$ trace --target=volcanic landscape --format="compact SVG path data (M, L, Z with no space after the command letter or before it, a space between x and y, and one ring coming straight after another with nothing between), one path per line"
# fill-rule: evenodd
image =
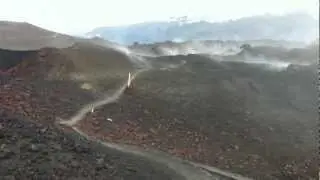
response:
M223 179L316 179L318 169L316 144L317 122L316 99L318 44L304 47L290 48L267 45L244 44L237 42L208 41L180 43L168 42L152 44L137 44L130 46L122 46L99 38L83 39L55 33L26 23L0 22L0 41L0 176L6 179L130 179L188 180Z

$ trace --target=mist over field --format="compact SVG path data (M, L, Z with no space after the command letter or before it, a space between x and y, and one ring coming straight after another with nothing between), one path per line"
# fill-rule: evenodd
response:
M271 180L294 179L316 179L318 167L315 137L317 133L316 91L319 55L319 22L306 13L290 13L283 15L254 15L221 22L188 21L187 17L170 21L154 21L123 26L107 27L92 27L92 31L77 37L42 28L26 22L0 21L0 176L9 179L53 179L123 179L142 180L146 179L173 180L239 180L256 179ZM82 24L98 22L94 19L84 18ZM74 19L74 30L80 27ZM101 3L96 10L103 7Z

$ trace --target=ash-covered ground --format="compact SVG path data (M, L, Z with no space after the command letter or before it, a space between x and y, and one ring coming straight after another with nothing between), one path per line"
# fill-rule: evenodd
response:
M317 167L315 159L316 155L316 145L314 139L316 131L316 119L317 115L314 109L316 105L316 91L314 87L316 83L316 69L311 66L293 66L283 70L273 70L265 66L231 62L221 63L196 55L191 56L171 57L171 61L187 61L184 65L175 69L151 70L141 74L134 82L133 88L126 92L117 102L98 108L80 123L79 127L91 135L100 137L102 139L158 149L186 159L214 166L258 179L310 178L316 176ZM109 117L113 122L108 121Z
M112 179L129 179L134 180L151 179L168 180L183 179L183 178L165 166L155 163L139 157L118 152L112 149L109 149L99 144L87 141L85 138L79 136L73 132L66 132L54 126L47 126L36 124L29 120L11 117L1 110L0 117L0 169L1 179L7 180L18 179Z
M127 48L111 47L92 41L78 40L72 46L60 49L52 47L39 50L23 51L11 49L1 51L0 98L0 108L5 112L1 116L1 171L2 177L19 179L23 176L43 178L110 179L178 179L182 177L180 173L150 160L145 160L108 149L91 142L76 139L83 136L74 133L70 127L54 126L62 120L68 120L87 104L112 97L126 82L129 72L134 73L139 67L146 70L136 76L130 89L118 94L118 99L95 108L74 126L90 136L108 142L128 144L151 150L156 149L183 159L208 165L256 179L316 179L317 172L316 145L315 137L317 124L316 103L316 79L317 71L315 65L317 58L306 49L298 59L274 57L289 51L272 53L261 50L256 54L251 52L256 49L250 49L250 56L243 56L241 52L221 57L200 54L165 56L142 56ZM275 64L275 59L285 61L284 65ZM263 59L265 63L257 63L257 58Z

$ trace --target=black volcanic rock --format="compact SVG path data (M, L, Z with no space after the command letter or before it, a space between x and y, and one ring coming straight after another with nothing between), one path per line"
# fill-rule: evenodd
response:
M200 55L177 56L164 56L150 59L159 67L141 74L135 79L133 89L119 98L116 103L112 103L101 107L81 122L80 128L91 135L122 143L127 143L149 148L155 148L185 159L203 163L257 179L307 179L316 177L317 167L315 158L314 139L317 113L313 110L316 105L315 77L317 72L316 67L299 65L280 70L269 69L263 65L240 62L219 62ZM176 68L168 68L173 64L178 64L183 61L187 62ZM112 117L113 123L106 121L106 117Z
M91 142L79 137L75 134L63 132L55 127L48 127L35 124L27 120L24 120L8 117L1 111L0 116L0 173L1 179L33 179L37 178L44 179L101 179L116 180L120 179L137 180L157 179L160 180L176 180L183 179L167 168L156 163L152 163L142 158L117 152L113 150L105 148L98 144Z
M5 71L17 65L23 61L24 60L29 58L30 56L35 54L37 52L33 51L15 51L0 49L0 71Z

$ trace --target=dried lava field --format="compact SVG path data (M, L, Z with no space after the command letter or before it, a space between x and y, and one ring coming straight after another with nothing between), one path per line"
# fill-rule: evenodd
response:
M134 88L124 94L118 101L96 109L76 126L90 135L108 141L131 144L152 149L159 149L179 157L224 169L257 179L305 179L316 177L317 168L316 159L316 145L314 139L316 131L316 119L317 115L313 108L316 104L315 95L316 97L315 82L316 70L312 66L306 67L291 67L284 71L279 72L241 63L216 63L196 55L191 55L183 58L187 63L180 68L172 70L156 70L143 73L134 81ZM114 120L109 123L108 118Z
M17 64L3 63L5 59L0 59L3 65L1 71L0 110L1 108L0 119L0 174L3 179L121 179L135 179L139 180L144 179L182 179L182 177L167 167L145 159L119 152L82 138L76 133L69 129L57 125L58 118L69 118L79 109L84 105L97 97L93 93L80 88L79 84L71 80L65 80L60 76L54 76L59 78L53 79L48 72L57 66L56 61L54 63L48 62L51 57L54 59L57 55L58 49L47 49L37 52L3 51L8 59L13 58ZM46 57L43 56L43 51L46 51Z
M280 71L257 65L238 62L219 62L200 55L145 57L145 61L154 67L137 75L132 84L132 88L128 89L115 101L96 108L74 126L90 136L108 142L128 144L151 150L156 149L183 159L208 165L256 179L316 179L317 172L316 145L315 138L317 121L316 104L316 67L312 65L306 66L294 65ZM44 48L40 50L26 51L0 50L0 71L0 175L6 179L36 178L45 179L185 179L169 168L139 157L130 156L88 141L78 135L70 127L58 125L59 121L68 119L86 104L110 96L126 82L128 72L135 72L135 67L129 57L118 51L108 49L93 43L77 42L73 46L61 49L53 48Z
M134 179L138 180L145 179L156 179L160 180L183 179L167 167L159 165L144 159L127 155L88 141L73 133L67 133L54 127L40 125L25 119L11 118L5 113L1 111L0 136L1 147L0 152L0 169L1 179L9 180L16 179Z

